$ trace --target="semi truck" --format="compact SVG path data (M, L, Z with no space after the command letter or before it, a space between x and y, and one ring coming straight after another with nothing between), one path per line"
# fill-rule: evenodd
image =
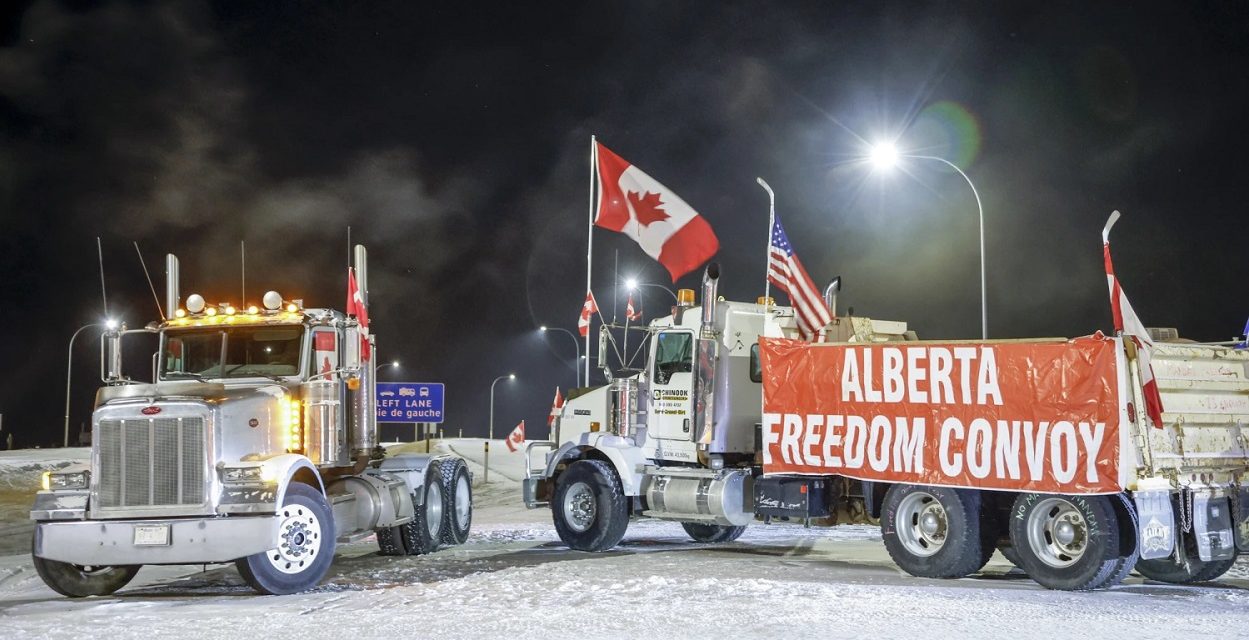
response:
M471 476L463 460L452 455L387 455L378 444L375 410L376 338L367 325L368 279L366 247L356 244L349 288L357 307L345 311L305 307L302 300L269 290L258 305L209 303L199 293L180 298L178 258L166 256L167 283L164 319L138 330L112 329L103 335L101 373L104 384L95 395L89 466L46 472L29 517L35 521L32 556L36 571L50 588L70 598L110 594L128 584L143 565L234 563L246 583L262 594L289 594L313 588L328 572L337 545L376 536L382 555L414 555L465 542L472 522ZM136 334L154 335L159 345L151 357L151 382L136 382L123 373L123 338Z
M833 318L821 343L800 341L794 310L763 297L754 303L727 301L717 295L719 270L713 263L704 274L700 307L692 290L681 290L672 313L648 324L646 369L610 379L608 385L570 393L549 440L528 445L522 495L529 508L549 507L559 536L572 549L595 552L615 547L634 517L679 522L691 539L704 543L732 542L752 523L827 526L849 523L879 524L887 553L902 570L917 577L956 578L978 573L997 549L1042 586L1066 591L1112 587L1132 572L1171 584L1214 580L1249 550L1249 351L1231 345L1159 340L1152 349L1152 370L1166 411L1157 425L1147 414L1141 350L1131 337L1097 334L1075 339L923 341L903 323L835 314L836 285L824 291Z

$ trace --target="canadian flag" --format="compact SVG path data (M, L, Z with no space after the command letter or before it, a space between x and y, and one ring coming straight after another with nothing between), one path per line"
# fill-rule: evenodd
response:
M719 247L718 240L708 223L676 194L596 141L599 194L595 225L625 234L637 242L646 253L661 263L669 272L674 282L681 276L695 269L717 252Z
M523 419L509 435L505 442L511 452L515 452L525 441L525 425Z
M1153 343L1147 330L1136 314L1114 273L1108 237L1111 229L1120 217L1120 213L1114 210L1103 229L1103 243L1104 261L1110 295L1111 308L1116 331L1133 340L1137 346L1138 362L1147 413L1156 428L1163 428L1162 414L1163 410L1162 401L1151 363L1151 353Z
M590 324L592 314L598 313L598 308L592 292L588 292L578 322L578 330L580 335L584 337L588 335Z
M361 358L365 360L370 359L369 331L369 322L367 308L362 295L358 288L353 269L348 268L348 284L346 308L346 313L350 316L355 316L359 325L361 340Z
M635 310L632 293L628 298L626 310L626 316L627 320L634 321L640 320L642 317L642 313Z
M552 427L555 420L560 416L565 401L561 395L559 387L557 385L553 402L548 419L548 427Z

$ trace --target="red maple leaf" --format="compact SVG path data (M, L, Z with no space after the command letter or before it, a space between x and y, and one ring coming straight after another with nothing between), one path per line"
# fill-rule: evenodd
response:
M658 193L642 192L628 192L627 196L636 215L639 225L648 226L653 223L667 220L670 216L661 208L663 204Z

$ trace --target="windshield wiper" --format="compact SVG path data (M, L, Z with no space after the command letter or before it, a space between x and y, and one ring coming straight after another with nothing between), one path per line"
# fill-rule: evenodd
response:
M287 380L278 376L253 370L246 370L235 373L234 370L230 370L231 377L239 377L247 375L253 375L266 378L278 383L286 383Z
M208 379L198 373L183 371L167 371L163 374L165 378L178 377L190 377L195 379L200 382L207 383Z

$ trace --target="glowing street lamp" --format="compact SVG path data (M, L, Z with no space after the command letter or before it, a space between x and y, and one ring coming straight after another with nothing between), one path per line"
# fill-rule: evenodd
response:
M580 361L582 357L580 351L580 342L577 336L567 329L559 327L549 327L543 324L539 329L540 332L545 333L552 331L559 331L569 335L573 342L576 352L576 360L574 364L575 380L575 387L581 387L580 376Z
M490 389L490 405L489 414L488 437L486 444L485 450L483 482L488 482L489 462L489 444L493 439L494 415L494 398L495 386L500 381L506 379L513 380L517 377L513 372L505 375L499 376L492 382Z
M894 144L886 141L875 144L869 150L867 160L878 170L889 170L896 166L903 159L933 161L941 163L949 167L962 176L971 189L977 205L979 218L980 280L981 290L982 322L982 339L987 339L987 305L985 259L984 224L983 208L979 194L974 184L964 171L952 162L937 156L903 154L898 152Z
M677 301L677 294L671 289L661 284L640 282L635 278L628 278L625 282L626 289L631 292L636 290L640 287L652 287L659 288L669 293L673 297L674 301Z
M69 440L69 427L71 387L72 362L73 346L76 339L81 332L89 328L96 327L103 327L108 331L115 331L119 326L118 320L108 319L103 322L91 323L78 328L72 335L68 347L67 369L65 399L64 432L64 437L63 446L68 448Z

